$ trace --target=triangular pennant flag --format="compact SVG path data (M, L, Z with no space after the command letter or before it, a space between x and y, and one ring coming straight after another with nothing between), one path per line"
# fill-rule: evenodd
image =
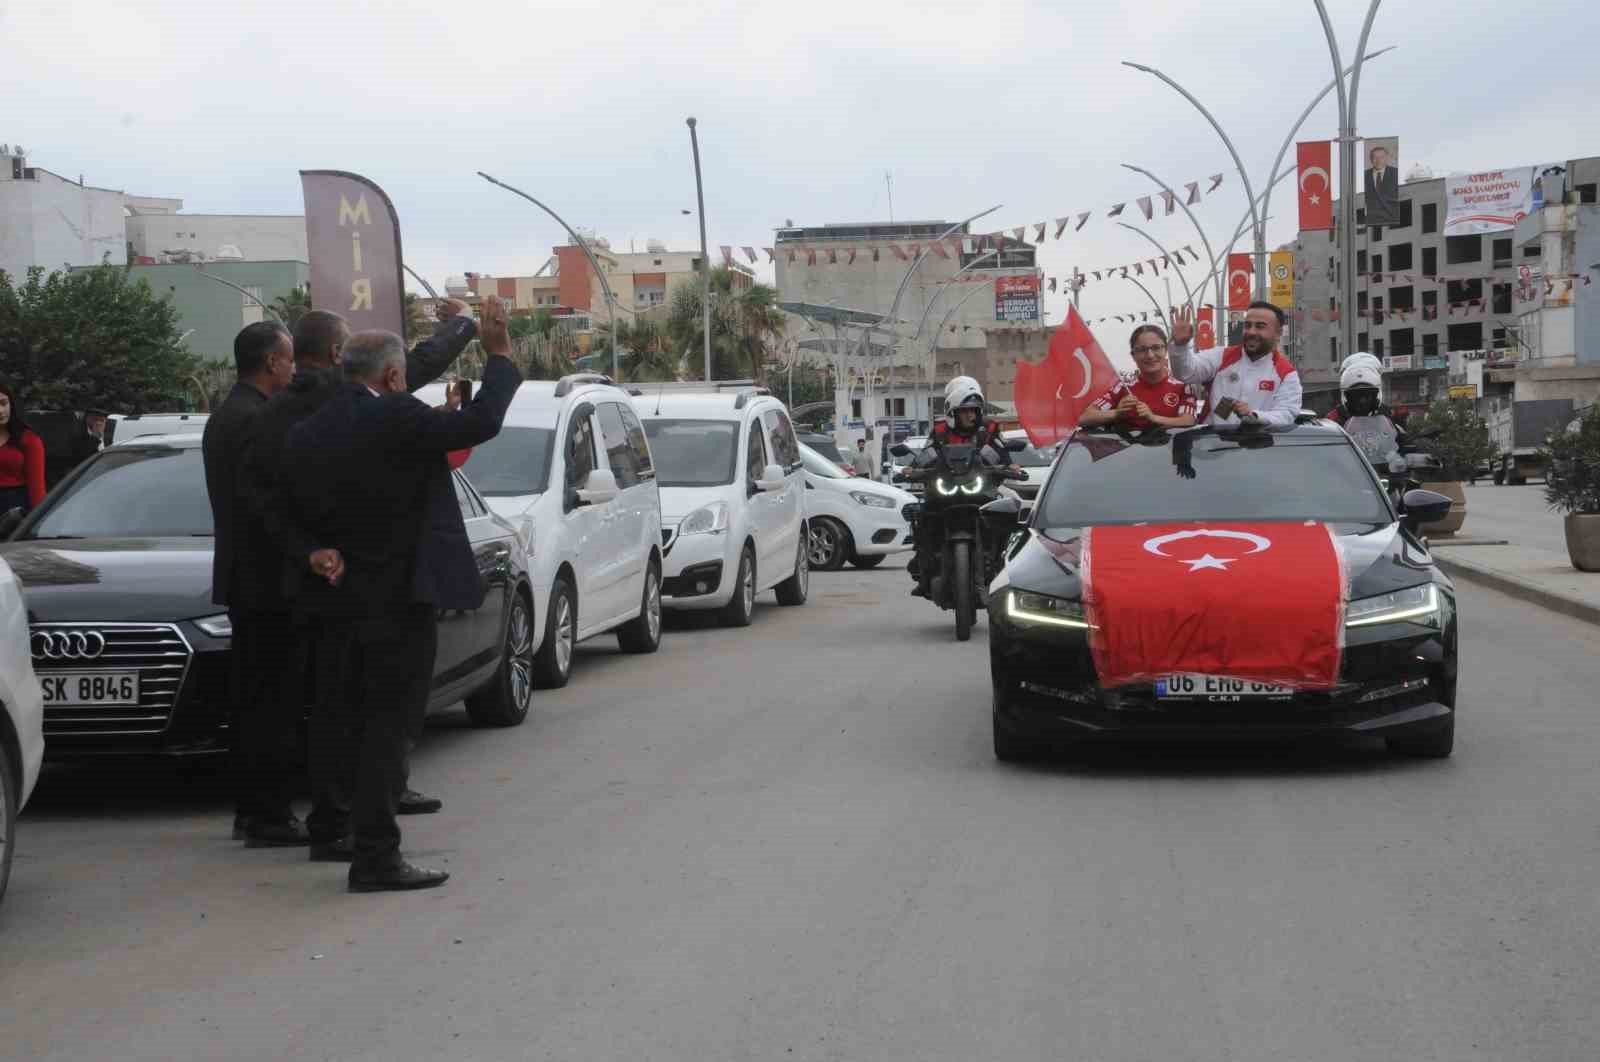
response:
M850 248L848 251L848 264L852 264L855 262L858 252L856 248Z
M1094 279L1098 282L1101 278L1101 271L1095 270L1097 271L1092 271Z
M732 247L727 245L721 245L720 249L725 265L730 266L732 265L733 256Z
M872 250L872 260L877 263L880 259L880 249L875 246Z
M1218 173L1211 176L1210 180L1211 184L1207 190L1208 194L1215 191L1223 183L1224 177L1223 173Z
M754 247L748 246L744 246L743 249L749 261L753 264L757 262L757 253Z
M1186 245L1185 248L1186 252L1198 260L1198 255L1194 250L1192 245Z
M794 263L796 259L796 253L794 249L789 249L787 252L788 263Z
M771 247L763 247L762 250L766 253L769 263L775 262L775 249Z
M1156 260L1152 258L1149 262L1153 274L1159 273Z
M1121 273L1121 278L1127 279L1129 275L1128 271L1128 267L1124 266L1120 267Z
M891 244L890 248L899 260L904 261L908 260L908 256L904 248L897 244Z
M809 266L816 266L816 250L809 248L806 249L808 267Z
M953 238L948 241L951 250L958 258L965 250L966 242L959 238Z
M1165 267L1171 268L1172 263L1170 261L1169 256L1163 256L1161 260L1162 266Z
M1176 197L1174 192L1165 190L1161 193L1164 201L1164 215L1173 215L1176 205Z
M1091 216L1091 212L1086 212L1079 213L1074 231L1080 231Z
M1186 205L1194 205L1198 203L1200 198L1199 182L1190 182L1185 185L1187 194Z
M1126 203L1120 203L1113 206L1108 213L1108 217L1115 217L1120 215L1123 211L1125 207Z
M950 255L943 242L933 242L928 245L931 250L941 258L945 259L949 259Z
M1056 227L1054 233L1053 238L1059 240L1061 237L1070 219L1066 217L1055 218L1055 223Z
M1137 203L1142 213L1147 221L1153 219L1153 205L1152 198L1148 196L1138 198Z
M1143 276L1143 267L1142 263L1134 263L1135 275L1138 276Z
M828 260L830 264L837 264L837 253L836 249L828 249Z

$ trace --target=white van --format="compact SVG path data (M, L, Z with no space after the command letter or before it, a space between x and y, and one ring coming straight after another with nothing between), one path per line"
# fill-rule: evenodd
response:
M806 505L810 545L809 562L814 570L835 571L848 561L859 568L874 568L889 554L912 549L914 544L905 509L917 499L905 490L859 477L852 477L818 452L801 443L801 452L807 484Z
M633 397L655 456L661 497L664 552L663 603L670 609L720 610L723 622L736 627L750 624L757 593L773 588L781 605L805 604L809 583L804 474L799 445L785 407L764 389L748 388L736 391L690 393L649 390Z

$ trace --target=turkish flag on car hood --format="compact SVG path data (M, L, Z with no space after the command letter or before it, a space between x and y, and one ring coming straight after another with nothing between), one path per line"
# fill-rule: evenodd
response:
M1102 688L1139 683L1182 672L1218 675L1308 689L1334 687L1340 671L1347 592L1342 557L1331 530L1321 523L1199 523L1094 527L1085 532L1080 573L1092 654Z
M1019 420L1034 446L1049 446L1071 434L1084 410L1109 390L1117 378L1116 371L1075 308L1068 306L1068 318L1051 337L1046 357L1040 363L1018 362L1013 394Z

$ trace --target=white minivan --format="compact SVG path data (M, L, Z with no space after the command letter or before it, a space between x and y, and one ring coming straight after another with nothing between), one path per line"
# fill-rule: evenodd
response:
M461 469L493 511L513 524L527 554L527 567L535 596L535 683L546 688L560 688L569 681L576 643L613 630L623 651L649 654L658 648L661 636L662 538L661 502L650 444L626 392L598 374L574 374L557 381L522 382L496 438L473 449ZM417 397L433 406L444 402L444 383L419 389Z
M672 609L719 610L724 623L737 627L750 624L757 593L773 588L781 605L802 605L808 596L809 576L804 474L798 441L784 405L764 389L747 388L734 392L648 392L636 395L633 403L642 418L655 460L661 497L664 552L663 603Z

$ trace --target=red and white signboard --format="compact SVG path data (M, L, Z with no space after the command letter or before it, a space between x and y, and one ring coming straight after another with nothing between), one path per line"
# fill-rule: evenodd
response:
M1038 275L1030 273L1026 275L997 277L995 283L996 321L1039 321L1040 284Z
M1445 177L1446 215L1443 231L1446 236L1470 235L1499 231L1514 227L1517 221L1541 205L1546 172L1558 168L1553 163Z

